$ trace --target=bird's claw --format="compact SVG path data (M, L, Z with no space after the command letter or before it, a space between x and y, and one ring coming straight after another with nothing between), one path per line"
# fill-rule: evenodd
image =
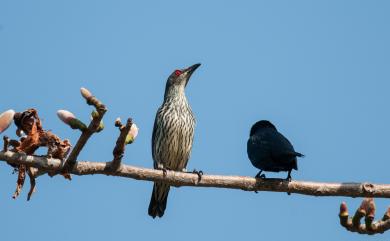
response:
M191 173L199 175L198 176L198 182L200 182L203 175L203 171L199 170L198 172L195 168Z
M259 178L264 179L266 178L265 174L261 174L262 171L260 171L260 172L256 174L255 178Z
M167 171L168 169L164 167L164 165L160 163L158 163L156 169L159 170L163 171L163 177L166 177L167 175Z
M194 173L198 175L198 182L200 182L202 178L203 174L203 171L200 170L198 171L194 169L193 172Z
M292 179L291 177L287 177L286 179L289 183L290 181L291 183Z
M166 177L167 175L167 169L165 168L160 169L163 171L163 176Z
M255 178L266 179L266 178L265 174L261 174L262 172L262 170L256 174ZM253 192L258 193L258 191L256 190Z

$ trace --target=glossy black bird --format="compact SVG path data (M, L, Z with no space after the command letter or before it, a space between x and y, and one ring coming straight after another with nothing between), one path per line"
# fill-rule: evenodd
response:
M247 143L247 153L250 160L253 165L261 171L255 176L258 177L265 178L265 175L260 175L262 171L276 172L287 171L288 173L287 179L291 181L291 173L292 169L298 170L297 163L297 157L303 157L304 155L295 151L290 141L277 131L276 127L270 122L266 120L260 120L251 127L249 139Z
M152 152L155 169L167 170L184 171L187 165L191 152L193 140L195 124L195 119L190 106L185 95L185 88L192 74L201 64L196 64L188 68L181 70L175 70L169 77L166 84L165 93L163 102L156 115L155 120L152 137ZM154 218L157 216L162 217L166 208L168 195L171 186L164 183L155 182L148 211L148 214Z

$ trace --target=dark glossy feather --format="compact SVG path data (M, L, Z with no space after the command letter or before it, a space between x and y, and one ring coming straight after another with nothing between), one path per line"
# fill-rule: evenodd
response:
M252 126L249 139L247 143L247 150L248 156L253 165L261 170L266 171L275 172L296 170L298 169L297 162L297 157L302 157L303 155L295 151L292 145L288 139L278 132L274 125L267 121L260 121Z

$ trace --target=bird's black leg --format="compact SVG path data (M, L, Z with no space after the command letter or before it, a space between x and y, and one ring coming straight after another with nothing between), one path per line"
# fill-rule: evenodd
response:
M291 170L292 172L291 168L288 172L288 175L286 180L289 182L291 182L291 178L292 180L291 175ZM286 193L289 195L291 195L291 193L289 192Z
M264 179L266 178L265 174L261 174L263 170L261 170L256 174L255 178L259 178ZM253 191L256 193L258 193L258 191Z
M256 174L255 178L260 178L265 179L266 178L265 174L261 174L263 170L261 170Z
M289 182L291 182L292 178L291 175L291 171L293 170L289 170L288 173L287 179L285 179Z

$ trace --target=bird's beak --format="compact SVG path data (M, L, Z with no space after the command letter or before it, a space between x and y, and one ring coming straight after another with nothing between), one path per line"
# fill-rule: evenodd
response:
M185 84L186 86L190 78L193 73L193 72L202 64L198 63L196 64L195 64L191 66L186 69L185 69L184 73L188 76L186 76L186 82Z

